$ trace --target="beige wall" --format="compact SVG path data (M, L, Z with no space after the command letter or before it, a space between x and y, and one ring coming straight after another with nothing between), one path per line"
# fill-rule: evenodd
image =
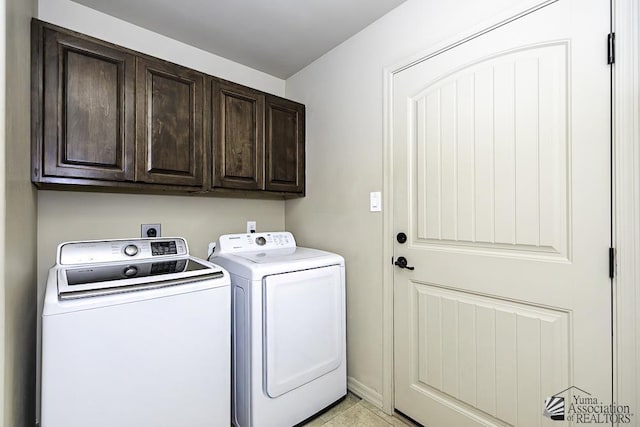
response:
M30 180L30 20L36 13L36 0L6 0L6 6L6 40L6 78L1 80L5 82L6 98L2 100L6 108L6 137L4 141L5 167L0 173L4 179L4 218L5 232L3 243L5 265L3 270L5 300L4 305L5 334L4 339L4 426L33 426L35 413L36 313L36 195Z
M383 190L383 70L419 53L430 50L435 45L480 25L491 23L495 16L518 6L522 9L535 1L521 0L460 0L453 2L434 0L409 0L289 79L286 84L286 95L307 104L307 198L285 202L286 228L293 232L300 244L332 250L345 256L347 276L347 342L349 384L372 400L381 402L383 389L382 294L383 288L382 265L390 259L383 259L383 240L394 236L383 236L383 215L390 213L391 206L383 206L384 213L369 213L369 192Z
M7 335L6 330L6 319L4 275L0 274L0 402L6 402L5 397L5 353L8 346L5 340ZM6 140L6 85L0 84L0 201L5 200L6 166L5 156ZM0 22L5 30L0 32L0 82L6 82L6 41L7 37L6 26L6 16L7 0L0 0ZM6 240L5 208L6 204L0 204L0 242L4 243ZM5 245L0 243L0 271L4 272L6 264L5 255ZM4 404L0 408L0 427L4 426L4 415L5 411Z

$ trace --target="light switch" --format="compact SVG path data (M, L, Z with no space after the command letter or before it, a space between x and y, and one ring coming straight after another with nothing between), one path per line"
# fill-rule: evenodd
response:
M382 211L381 200L381 192L371 192L370 195L370 211L373 212L378 212Z

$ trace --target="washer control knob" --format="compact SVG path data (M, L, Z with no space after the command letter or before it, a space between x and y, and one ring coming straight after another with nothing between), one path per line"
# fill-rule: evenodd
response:
M133 266L126 266L123 272L124 276L129 278L132 277L136 276L138 271L137 267Z
M260 236L261 237L257 237L255 241L260 246L262 246L266 244L266 239L264 237Z
M131 245L127 245L124 249L124 254L131 257L136 255L139 251L138 247L136 245L130 244Z

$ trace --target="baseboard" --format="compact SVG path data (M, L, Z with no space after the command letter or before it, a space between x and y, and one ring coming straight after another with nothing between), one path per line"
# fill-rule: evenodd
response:
M349 391L358 396L366 400L377 407L382 409L382 395L371 388L363 384L352 377L347 377L347 387Z

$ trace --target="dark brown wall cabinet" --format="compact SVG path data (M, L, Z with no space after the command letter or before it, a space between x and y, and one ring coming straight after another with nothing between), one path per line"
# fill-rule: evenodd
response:
M150 183L201 186L203 182L202 178L203 148L203 128L204 76L192 70L164 62L138 58L136 88L136 111L140 116L137 122L137 180Z
M212 90L214 125L219 124L214 131L214 155L213 186L230 189L260 189L274 192L304 194L304 167L305 163L304 150L304 105L270 95L235 84L212 80Z
M55 26L34 20L32 24L32 181L42 188L75 189L80 185L90 190L98 188L129 192L187 192L201 194L235 194L265 197L299 197L304 195L304 105L217 78Z
M299 193L304 193L305 171L305 145L304 141L305 133L305 114L304 105L273 96L267 95L265 104L266 108L266 182L265 186L266 190Z
M79 38L44 28L44 73L43 85L44 99L42 120L43 134L41 163L36 166L42 176L71 177L119 181L131 181L134 177L134 97L135 57L115 49L95 44Z
M213 151L213 186L222 188L259 190L263 188L264 180L263 176L264 164L263 160L264 146L263 140L264 132L264 93L228 82L217 81L212 79L211 84L212 90L214 126Z

